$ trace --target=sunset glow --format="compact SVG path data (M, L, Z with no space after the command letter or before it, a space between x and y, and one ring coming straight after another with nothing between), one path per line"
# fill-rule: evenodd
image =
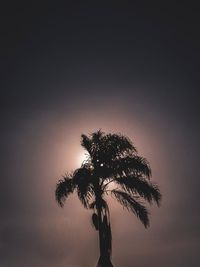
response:
M87 160L89 156L90 155L86 152L85 151L81 151L77 157L77 165L80 166L87 161Z

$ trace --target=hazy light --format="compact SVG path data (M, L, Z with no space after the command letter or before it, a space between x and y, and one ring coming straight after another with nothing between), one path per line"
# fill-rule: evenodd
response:
M80 165L81 167L82 163L86 162L89 156L89 154L87 152L83 151L81 151L78 156L77 159L77 163L79 167Z

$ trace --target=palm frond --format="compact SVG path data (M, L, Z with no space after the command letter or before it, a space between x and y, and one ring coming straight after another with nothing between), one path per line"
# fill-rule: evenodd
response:
M131 175L133 176L125 176L120 178L116 178L114 181L122 187L122 189L129 193L136 194L138 194L146 200L151 204L153 200L154 201L155 201L159 207L159 205L161 200L161 196L162 197L159 189L157 185L147 180L142 177L136 176Z
M148 178L152 177L151 176L151 169L148 162L145 158L135 155L131 155L133 156L128 156L114 160L111 162L110 167L110 171L113 172L114 175L123 175L124 173L127 175L132 173L135 174L139 174L143 175Z
M93 189L91 185L85 186L83 187L82 185L78 184L77 184L76 188L77 190L77 194L79 199L85 208L89 209L90 207L90 202L94 195L94 193Z
M99 142L105 134L105 133L100 130L102 129L99 129L99 130L91 134L91 136L93 143L98 144Z
M67 176L65 177L57 183L55 193L56 200L61 207L63 207L64 203L66 199L70 193L73 193L74 187L73 181L71 177L69 176L68 178Z
M129 138L120 134L106 134L100 130L97 131L88 136L84 135L81 136L82 140L81 141L82 146L89 152L93 159L93 162L100 161L98 162L104 163L109 162L117 157L128 155L132 155L138 152Z
M126 137L120 134L103 134L105 135L101 136L100 150L99 154L100 156L100 160L105 163L109 163L114 159L119 158L123 156L136 153L136 149L133 145L133 143Z
M112 149L119 154L123 154L125 152L137 152L137 151L132 142L129 138L121 134L106 134L108 135L104 135L103 141L104 141L106 146L110 149Z
M87 165L83 165L83 166L75 171L73 176L73 180L76 187L77 193L78 196L80 201L81 201L85 208L89 208L90 206L90 201L94 195L93 184L93 179L92 174L90 168L87 167Z
M149 225L149 221L148 212L145 206L144 206L127 193L119 190L112 190L111 192L120 204L124 207L129 211L131 211L138 217L145 227L146 229Z
M90 155L92 151L91 152L92 148L92 143L91 139L87 136L83 134L81 136L81 145L87 150Z

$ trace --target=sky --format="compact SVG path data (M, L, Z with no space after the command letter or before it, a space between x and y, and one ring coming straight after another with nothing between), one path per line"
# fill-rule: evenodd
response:
M132 4L128 2L86 2L67 1L66 5L34 3L30 1L26 6L19 3L4 3L1 9L1 39L0 46L1 132L0 145L1 149L0 210L0 267L94 267L99 257L97 232L91 227L91 212L83 208L75 195L69 197L63 210L56 204L54 194L56 183L65 173L78 167L84 152L80 144L80 136L101 129L105 132L121 132L131 139L141 155L147 158L150 163L153 174L152 180L158 184L163 196L161 207L150 206L151 217L151 226L146 230L138 220L109 198L113 236L113 253L112 258L114 266L163 267L199 267L200 222L199 205L200 186L199 177L199 137L200 129L198 120L199 108L199 55L200 39L199 31L200 21L197 7L182 4L164 5Z

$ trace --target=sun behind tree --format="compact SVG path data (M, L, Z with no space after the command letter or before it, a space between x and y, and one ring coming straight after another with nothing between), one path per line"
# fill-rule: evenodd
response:
M106 134L100 130L93 133L88 136L84 135L81 136L81 144L89 155L86 161L84 161L81 167L59 181L56 187L56 199L60 206L63 207L64 202L70 193L76 192L81 202L86 209L92 210L92 222L95 228L99 233L99 239L100 257L98 261L97 267L113 267L111 262L112 240L109 208L105 198L108 193L119 202L124 207L136 215L146 228L149 226L149 219L148 212L145 206L141 203L141 199L145 200L151 204L153 201L158 205L160 204L161 196L160 192L156 184L150 182L151 172L150 166L146 159L139 156L136 149L130 139L120 134ZM112 188L108 187L111 182L113 184Z

